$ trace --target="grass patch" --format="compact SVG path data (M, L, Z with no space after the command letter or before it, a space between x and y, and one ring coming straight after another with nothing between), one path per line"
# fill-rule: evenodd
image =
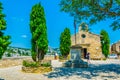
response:
M35 62L23 60L23 66L28 67L39 67L39 63L37 62Z
M51 67L51 63L47 63L49 62L45 63L42 63L41 66L46 67Z

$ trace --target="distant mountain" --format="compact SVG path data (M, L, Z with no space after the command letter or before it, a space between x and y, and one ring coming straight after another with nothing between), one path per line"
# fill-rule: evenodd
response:
M16 48L26 50L31 50L27 48L16 47L10 46L7 48Z
M14 56L31 56L31 50L29 49L16 47L9 46L5 52L4 55L5 56L9 57Z
M23 48L15 47L9 46L4 54L4 56L8 57L15 56L31 56L31 49ZM60 54L60 52L59 48L53 48L49 46L48 45L48 50L46 54L53 55L56 53Z

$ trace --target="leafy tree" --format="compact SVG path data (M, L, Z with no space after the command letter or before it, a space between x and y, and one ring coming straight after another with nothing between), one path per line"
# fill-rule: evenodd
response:
M101 30L101 34L100 32L101 36L101 40L102 52L105 56L106 58L108 56L110 48L110 41L108 33L104 30Z
M64 30L65 31L61 33L60 40L60 49L62 56L64 56L66 59L70 51L71 41L71 36L69 28L65 28Z
M4 35L4 32L6 28L6 22L4 18L5 17L5 13L4 15L2 11L3 9L1 1L0 3L0 59L1 59L5 51L10 43L9 38L10 40L10 36L8 36Z
M48 47L47 32L46 21L44 11L44 9L40 3L39 4L35 4L32 8L32 10L30 14L30 28L32 35L31 44L32 42L32 57L34 61L38 60L42 60L43 59L45 54L47 51Z
M18 51L18 55L19 53L21 57L22 55L21 50L19 48Z
M111 25L113 28L113 30L120 29L120 0L61 0L60 4L61 10L62 11L66 12L67 13L68 13L75 18L76 18L77 22L79 22L82 20L88 21L91 24L93 24L100 21L104 20L109 19L113 20L113 24L112 22Z

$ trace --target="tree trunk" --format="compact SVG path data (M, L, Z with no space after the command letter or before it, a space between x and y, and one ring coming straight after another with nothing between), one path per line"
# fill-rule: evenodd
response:
M43 54L41 50L38 51L39 56L38 60L41 66L42 58L43 60L42 55L43 57L42 53Z
M39 55L38 50L38 46L36 44L36 50L37 56L36 57L36 61L39 61Z
M76 43L76 21L74 16L74 26L75 38L75 45Z

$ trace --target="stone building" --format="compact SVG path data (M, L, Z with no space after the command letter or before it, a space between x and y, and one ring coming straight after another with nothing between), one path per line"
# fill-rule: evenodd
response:
M120 53L120 41L117 42L111 45L111 53Z
M76 34L76 43L75 40L75 35L72 35L71 38L71 42L72 46L81 46L82 48L82 52L81 57L85 59L86 57L86 55L89 51L90 55L90 58L93 59L100 59L104 57L102 54L102 52L100 40L100 35L99 35L89 32L89 30L88 26L84 23L83 23L79 26L79 30Z

